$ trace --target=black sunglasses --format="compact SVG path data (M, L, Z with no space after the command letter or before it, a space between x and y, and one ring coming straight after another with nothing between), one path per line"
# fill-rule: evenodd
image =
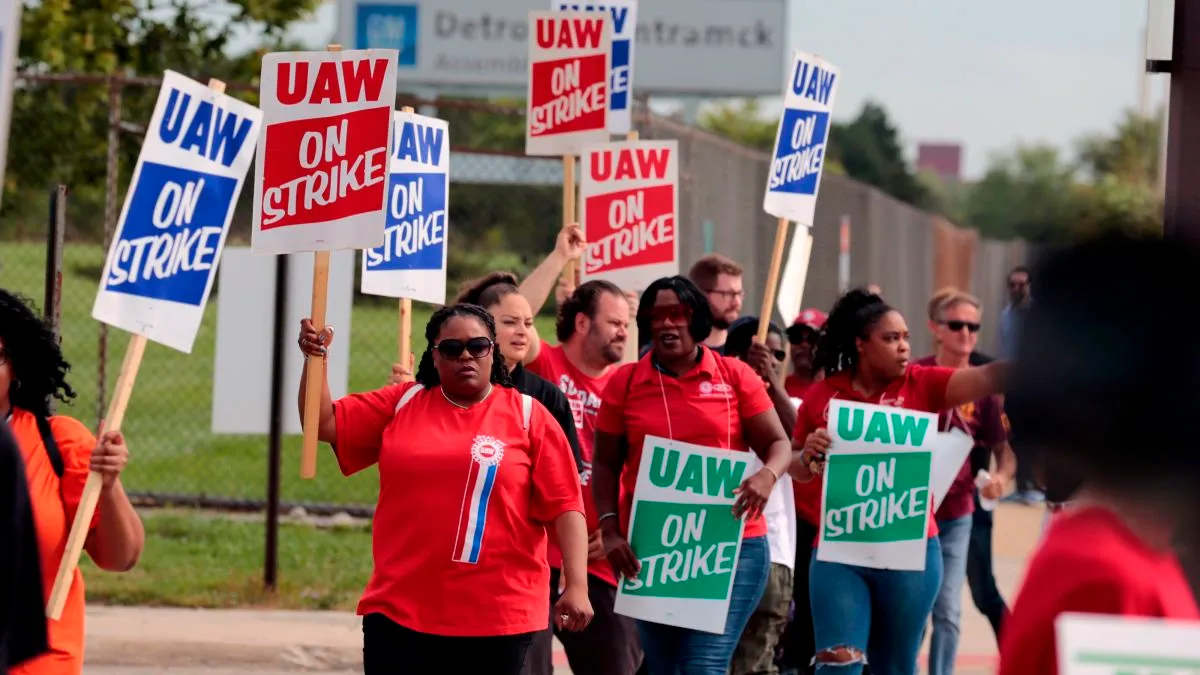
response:
M966 328L971 333L976 333L980 331L981 327L981 323L970 322L955 320L941 322L951 331L954 332L958 332Z
M783 350L773 350L773 354L776 359L781 362L787 358L787 352Z
M490 354L495 344L491 339L484 337L477 337L465 341L456 339L449 339L443 340L432 346L443 358L452 359L459 359L465 351L473 358L477 359L485 357Z

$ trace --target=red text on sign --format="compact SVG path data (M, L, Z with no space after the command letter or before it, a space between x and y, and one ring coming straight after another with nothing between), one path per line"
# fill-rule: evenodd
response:
M543 18L536 19L536 34L538 47L542 49L599 49L604 25L604 15L600 16L575 19Z
M639 147L614 150L605 150L592 153L588 169L592 180L598 182L617 180L666 180L670 156L670 148L645 148Z
M675 189L674 185L663 185L588 197L584 206L590 242L585 257L585 268L588 274L647 265L669 263L674 260L676 235L674 205Z
M323 61L318 64L314 75L311 70L312 63L307 61L291 62L277 63L276 98L281 105L293 105L303 103L314 105L371 102L379 101L387 70L388 60L376 58L350 61Z
M383 209L387 174L387 145L392 109L388 106L341 115L273 124L266 128L264 143L262 230L285 226L326 222Z
M529 121L531 136L550 135L602 129L606 129L607 89L608 78L605 54L537 63L532 66L532 107Z

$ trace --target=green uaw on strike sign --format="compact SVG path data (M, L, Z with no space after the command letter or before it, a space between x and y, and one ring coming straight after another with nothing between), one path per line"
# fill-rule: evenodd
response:
M930 513L930 481L932 450L937 444L937 415L899 408L833 400L829 406L828 431L832 440L823 477L822 520L816 559L874 568L921 571L925 568L927 530Z
M1056 617L1054 626L1059 675L1195 675L1200 672L1200 622L1142 617L1073 613L1065 612Z
M647 435L642 452L628 536L630 546L642 565L637 579L621 578L614 611L634 618L718 634L724 632L732 586L741 545L744 522L732 516L733 492L749 474L751 453L708 448Z

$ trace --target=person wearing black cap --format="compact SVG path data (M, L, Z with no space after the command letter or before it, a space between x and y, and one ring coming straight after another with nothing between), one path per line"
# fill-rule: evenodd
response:
M1200 265L1200 249L1189 243L1111 233L1054 253L1037 266L1039 297L1024 316L1007 395L1007 412L1035 461L1041 463L1048 491L1061 487L1069 504L1054 519L1028 568L1001 639L999 675L1050 675L1058 672L1055 621L1063 613L1072 612L1200 621L1200 613L1175 548L1179 535L1195 534L1196 485L1200 480L1200 454L1195 452L1194 418L1200 407L1200 344L1181 331L1181 311Z
M815 380L812 366L814 350L827 317L820 309L809 308L802 310L793 323L787 330L787 336L791 353L792 371L785 380L786 390L790 397L802 399L806 390Z

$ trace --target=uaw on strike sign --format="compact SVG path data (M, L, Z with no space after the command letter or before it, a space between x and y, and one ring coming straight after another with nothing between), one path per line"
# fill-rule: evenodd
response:
M263 57L260 91L265 130L258 148L252 246L254 254L274 254L374 247L383 243L386 199L396 81L397 51L380 49L333 52L276 52Z
M92 317L188 354L191 350L214 279L232 215L259 138L263 114L255 107L215 91L174 71L166 71L105 265Z
M608 141L608 108L611 31L608 13L532 11L529 17L530 70L527 101L526 155L538 156L577 155L585 144Z
M581 185L581 224L588 242L582 272L583 280L605 279L623 288L642 289L658 278L678 274L679 252L677 233L678 193L678 143L671 141L633 141L590 145L584 149Z

